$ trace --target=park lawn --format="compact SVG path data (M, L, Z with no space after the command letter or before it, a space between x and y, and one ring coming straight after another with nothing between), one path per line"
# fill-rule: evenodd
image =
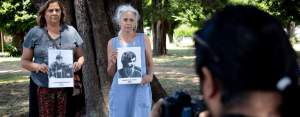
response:
M154 66L159 67L194 67L194 61L195 57L194 52L195 49L193 48L189 48L187 49L168 49L167 51L167 55L157 56L154 55L153 58Z
M0 76L0 117L5 116L13 117L22 116L28 116L29 106L29 82L28 75L18 74L20 75L6 76ZM166 74L158 75L157 73L158 79L163 87L170 96L175 89L183 89L187 90L192 97L194 97L199 94L199 82L198 77L194 76L190 76L186 74L180 73L170 74ZM187 67L191 68L194 64L194 58L195 60L194 52L194 48L188 49L167 49L167 55L159 56L153 56L153 60L156 67L161 66L170 68L175 67ZM0 66L20 66L20 58L8 58L0 57Z
M15 117L22 116L28 116L29 108L29 82L28 75L17 75L13 76L0 76L0 116L7 116L11 117L11 116Z

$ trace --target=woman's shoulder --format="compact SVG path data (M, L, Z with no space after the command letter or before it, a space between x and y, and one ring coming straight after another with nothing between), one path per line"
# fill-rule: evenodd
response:
M71 31L72 32L77 30L72 26L67 24L62 24L63 28L64 29L68 31Z
M149 40L149 37L144 33L138 33L143 36L144 41Z
M36 31L41 31L43 29L39 26L34 26L36 27L31 28L28 33L36 33Z
M41 30L43 29L39 26L34 26L36 27L31 28L27 34L26 36L33 36L31 37L35 36L39 36L38 37L43 33L45 33Z

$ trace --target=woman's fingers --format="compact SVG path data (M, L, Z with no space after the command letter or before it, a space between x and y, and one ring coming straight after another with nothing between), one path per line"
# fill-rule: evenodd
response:
M48 67L44 62L42 65L41 63L39 67L36 71L37 74L39 71L45 73L49 74L48 73L49 70Z
M76 72L81 69L81 65L77 62L76 61L73 65L73 71Z
M111 59L112 62L115 63L116 63L116 56L118 55L113 55Z
M151 77L149 75L145 75L141 82L142 85L144 85L152 81Z

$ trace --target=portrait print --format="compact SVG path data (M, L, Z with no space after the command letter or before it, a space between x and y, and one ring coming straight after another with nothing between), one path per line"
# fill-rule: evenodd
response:
M50 88L50 84L55 84L52 86L57 87L62 87L69 86L72 80L72 85L73 83L73 79L74 75L73 70L73 54L72 50L48 50L48 65L49 71L48 75L49 79L49 86Z
M121 82L127 82L124 84L135 84L132 82L138 83L142 77L141 66L141 60L140 47L128 47L126 48L119 48L118 50L117 61L118 77Z

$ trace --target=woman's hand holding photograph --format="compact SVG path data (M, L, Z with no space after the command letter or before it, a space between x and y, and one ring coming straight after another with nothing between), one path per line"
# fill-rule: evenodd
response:
M41 63L39 67L36 71L37 74L39 71L45 73L49 74L48 73L49 69L47 65L44 63L42 63L42 65Z

